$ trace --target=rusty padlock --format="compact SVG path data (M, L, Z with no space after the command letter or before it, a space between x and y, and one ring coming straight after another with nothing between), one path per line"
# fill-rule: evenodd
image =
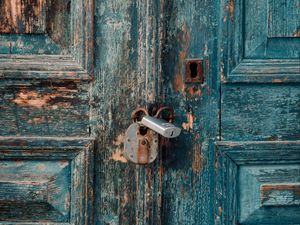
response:
M124 151L124 155L126 159L134 163L141 164L148 164L153 162L156 158L158 154L158 141L159 137L157 133L150 129L144 126L142 126L138 120L139 114L149 115L148 111L144 108L140 108L135 110L132 114L133 123L130 125L125 134Z

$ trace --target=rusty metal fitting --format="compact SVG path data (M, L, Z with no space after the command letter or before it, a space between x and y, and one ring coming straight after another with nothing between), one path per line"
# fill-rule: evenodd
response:
M148 116L149 115L149 111L148 113L147 109L140 107L138 108L132 112L131 117L135 123L137 121L139 117L139 113L142 113Z
M159 108L157 112L154 117L159 118L161 115L163 111L168 111L169 113L168 119L167 117L168 122L173 122L175 118L175 114L173 108L172 108L169 106L165 106L160 108Z

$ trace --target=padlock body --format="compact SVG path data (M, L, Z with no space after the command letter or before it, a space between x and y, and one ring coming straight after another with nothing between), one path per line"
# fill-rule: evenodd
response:
M175 125L164 120L149 116L144 116L141 121L141 124L149 128L167 138L174 138L180 135L181 131L181 128L176 127Z
M127 160L138 164L148 164L153 162L156 158L158 154L158 138L159 138L157 133L147 128L142 131L144 132L141 132L141 125L138 123L132 123L126 131L125 135L124 146L124 155Z

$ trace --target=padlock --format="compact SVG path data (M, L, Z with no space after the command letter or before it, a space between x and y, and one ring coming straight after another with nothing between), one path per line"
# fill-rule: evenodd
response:
M177 127L173 124L168 122L165 120L149 116L144 116L141 121L141 124L146 127L158 133L164 137L169 138L174 138L180 135L181 131L181 128Z
M134 121L127 130L125 134L124 149L124 155L126 159L134 163L141 164L148 164L153 162L156 158L158 154L158 145L159 135L152 130L148 128L143 126L137 121L138 113L144 113L145 115L149 115L147 110L143 109L144 108L139 108L132 113L132 117Z
M152 163L156 158L158 154L158 134L150 129L142 126L139 123L135 122L134 123L130 125L125 134L124 151L124 155L126 158L128 160L138 164L145 164Z
M171 122L174 118L174 110L169 107L163 107L159 109L154 117L147 115L143 116L141 122L140 122L143 126L147 127L163 136L163 137L170 138L174 138L180 135L181 131L181 128L177 127L172 123ZM162 111L163 111L165 110L169 111L170 115L169 122L163 119L157 118L161 116Z

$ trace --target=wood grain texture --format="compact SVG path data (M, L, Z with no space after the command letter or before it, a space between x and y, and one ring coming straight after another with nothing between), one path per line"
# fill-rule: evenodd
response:
M261 204L264 206L299 206L300 204L300 185L296 183L290 183L288 184L284 183L282 184L267 184L261 185Z
M0 133L2 136L13 135L26 135L53 136L57 135L64 136L89 136L89 87L88 82L73 81L57 82L53 81L29 80L25 81L19 80L1 80L0 85Z
M94 151L92 138L66 138L44 137L6 137L0 136L0 184L1 188L0 195L0 219L4 225L13 223L24 224L34 223L39 224L54 223L65 224L88 225L93 224L93 220L92 216L93 212L93 153Z
M0 0L0 33L19 34L40 34L46 32L46 0Z
M159 158L155 163L148 166L140 166L129 163L122 155L125 131L131 123L130 113L139 106L149 107L156 102L161 103L163 98L162 92L161 49L163 8L162 2L156 0L146 1L121 1L117 0L109 1L97 1L95 3L95 71L94 75L92 120L93 128L92 133L98 137L96 161L96 207L95 218L96 224L127 225L161 225L161 210L162 173L161 162Z
M47 14L46 25L47 34L43 35L13 35L15 34L0 35L0 51L2 64L4 67L0 68L0 77L21 78L19 77L31 79L37 78L64 79L68 77L72 77L76 79L85 79L89 77L93 74L93 44L94 37L93 26L94 4L92 0L85 0L67 1L55 0L47 2ZM27 63L30 67L25 67ZM23 60L26 60L25 64ZM18 65L19 62L23 62Z
M282 85L278 84L270 85L262 85L257 86L249 85L226 85L222 86L222 119L221 123L222 129L222 139L235 141L240 140L246 141L247 140L299 140L300 126L299 120L300 114L300 90L299 85Z
M219 78L217 74L218 68L217 54L218 50L216 39L217 33L217 16L219 4L213 1L191 1L165 1L165 37L163 58L164 86L164 93L166 102L174 107L176 114L176 124L183 128L182 134L175 140L170 141L172 145L167 146L162 152L163 162L163 185L162 224L166 225L183 224L198 224L209 225L214 224L213 205L213 180L212 176L214 152L212 143L218 135ZM194 58L203 60L203 69L204 83L185 83L185 60Z
M221 4L219 34L218 40L220 45L220 73L222 83L271 83L275 82L286 83L299 83L300 60L299 58L300 44L298 36L287 38L279 38L268 37L268 4L276 5L279 13L285 13L284 8L271 1L247 1L238 0L234 1L228 0L222 0ZM285 19L278 22L278 26L284 26L284 23L292 24L294 20L287 16ZM294 4L293 1L285 4Z
M290 206L277 204L276 207L270 207L261 204L261 187L264 185L274 186L298 184L299 180L300 146L300 141L291 141L237 142L226 141L216 143L216 153L215 172L216 184L215 189L216 211L216 220L215 224L257 224L261 223L270 224L296 224L299 220L299 205Z
M269 7L268 16L268 36L271 37L299 37L300 28L300 24L299 20L300 16L300 11L299 2L296 0L291 0L287 1L281 0L269 0L268 3Z

